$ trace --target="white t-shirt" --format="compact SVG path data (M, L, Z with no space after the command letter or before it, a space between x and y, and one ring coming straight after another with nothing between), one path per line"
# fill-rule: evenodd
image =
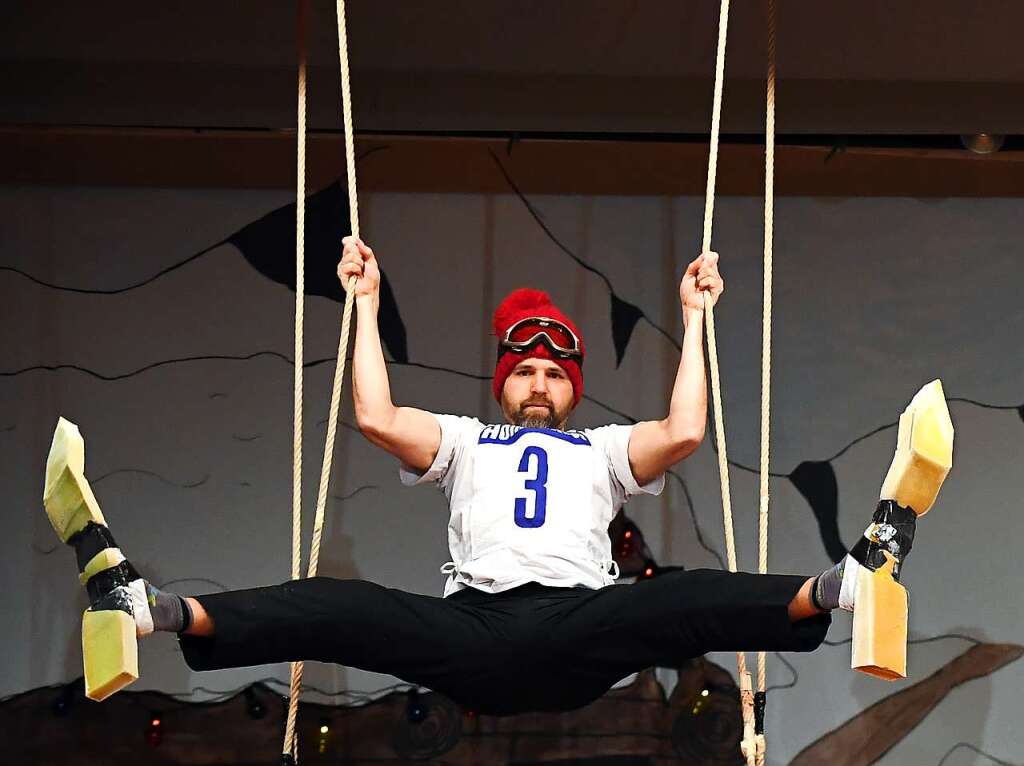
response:
M599 588L614 582L611 547L607 529L614 515L630 496L642 493L659 495L664 486L664 474L644 486L638 485L628 463L628 445L632 426L610 425L592 429L563 431L503 425L485 425L475 418L434 414L441 426L441 443L432 465L421 476L403 465L399 472L403 485L435 483L447 496L451 512L448 533L452 561L441 568L449 577L444 590L444 597L468 586L494 594L530 582L562 587L577 586Z

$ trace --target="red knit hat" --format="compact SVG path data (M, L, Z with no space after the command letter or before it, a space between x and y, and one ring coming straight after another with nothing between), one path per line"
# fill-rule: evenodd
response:
M505 381L515 366L525 358L538 358L552 360L564 370L572 383L575 407L583 396L583 380L581 367L585 354L585 347L581 336L574 323L557 308L546 293L539 290L520 288L509 294L496 309L493 320L494 333L500 341L510 327L518 321L532 317L545 317L566 324L578 338L581 355L579 360L558 358L540 341L524 353L508 352L500 355L497 361L491 388L495 399L500 402Z

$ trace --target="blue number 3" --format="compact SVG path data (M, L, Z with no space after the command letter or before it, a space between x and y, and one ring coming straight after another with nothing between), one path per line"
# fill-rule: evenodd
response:
M546 484L548 473L548 456L544 449L534 446L528 446L524 451L519 466L518 471L522 473L529 471L530 456L536 456L536 473L535 478L525 480L525 488L535 492L533 515L528 517L526 510L527 498L519 497L515 499L515 522L517 526L524 528L538 528L544 524L546 515Z

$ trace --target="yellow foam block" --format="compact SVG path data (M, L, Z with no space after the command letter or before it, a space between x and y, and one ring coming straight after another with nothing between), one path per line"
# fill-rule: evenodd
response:
M84 475L84 442L77 426L61 417L56 428L47 461L43 500L47 515L61 541L65 542L76 533L85 527L90 520L105 525L105 520L90 486Z
M930 510L951 467L954 431L940 380L935 380L923 387L913 398L900 418L895 455L881 488L880 499L896 501L899 505L910 508L920 517ZM906 589L892 577L896 558L883 551L886 564L873 572L865 567L860 569L856 586L853 628L852 668L886 680L906 678L906 648L908 625L908 595Z
M854 669L885 680L898 680L906 677L906 654L908 623L908 598L906 589L894 579L892 574L895 558L887 553L883 553L887 562L875 572L863 566L858 570L853 621L852 659L850 664Z
M131 615L119 610L87 611L83 614L82 639L86 696L97 701L101 701L138 679L138 655L135 623Z
M952 452L954 431L940 380L935 380L923 387L914 397L900 418L897 445L893 461L882 485L880 499L893 499L902 506L911 508L920 517L932 507L944 480L952 465Z

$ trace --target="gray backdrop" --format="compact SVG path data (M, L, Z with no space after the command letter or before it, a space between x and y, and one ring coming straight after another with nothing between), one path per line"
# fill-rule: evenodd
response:
M68 550L57 548L40 503L46 451L58 414L79 423L87 445L87 471L119 543L146 576L184 594L278 582L289 574L292 366L271 354L246 360L189 358L292 351L292 292L258 274L230 244L144 287L115 295L82 294L45 288L13 272L0 272L2 359L0 373L0 474L4 491L3 569L0 694L6 695L80 675L79 620L86 603ZM827 460L873 429L893 422L920 385L941 376L948 395L987 404L950 403L956 434L954 468L933 511L919 524L917 544L906 571L914 638L961 632L988 641L1023 642L1020 503L1024 425L1016 409L1024 400L1022 269L1016 234L1023 207L1019 200L783 199L777 201L772 468L784 475L806 460ZM638 323L621 368L615 368L607 287L557 248L514 195L371 194L362 196L363 230L391 280L408 335L410 361L445 368L389 367L394 400L438 411L499 417L487 383L470 378L493 369L490 312L506 291L524 284L544 288L583 329L588 347L585 400L573 418L577 426L623 421L599 403L638 419L663 417L679 352L647 323ZM141 189L0 188L0 263L48 282L86 288L130 286L292 200L291 193ZM320 572L438 595L443 579L436 568L447 559L444 497L431 489L399 487L395 462L350 429L340 428ZM608 276L616 291L676 337L681 331L676 285L683 266L699 248L703 201L695 198L538 197L532 200L557 238ZM728 288L717 315L730 457L752 467L758 462L762 210L759 199L720 199L714 240ZM788 657L800 675L795 687L775 693L769 711L772 763L786 763L799 749L875 701L929 674L968 647L952 637L910 648L910 682L887 684L850 672L848 645ZM958 740L1011 760L1024 752L1019 720L1024 667L1019 663L956 689L882 764L934 763ZM724 551L717 473L710 429L705 445L679 468L693 501L693 515L677 481L658 499L639 499L627 506L661 563L717 567L716 559L696 542L694 517L711 547ZM832 461L839 483L839 529L850 545L869 520L896 435L890 428L863 440ZM773 480L770 570L813 574L829 564L811 509L786 477ZM185 667L173 638L160 634L142 646L140 687L202 696L269 677L286 678L284 666L195 675ZM333 363L307 370L305 509L308 541ZM757 475L732 471L740 567L756 568ZM334 355L340 304L314 296L306 302L307 361ZM315 665L306 680L327 691L383 689L394 678ZM786 684L792 674L772 657L770 683ZM850 619L838 615L830 639L849 637ZM976 762L962 750L949 763ZM342 418L352 423L348 388ZM734 668L731 654L712 658Z

